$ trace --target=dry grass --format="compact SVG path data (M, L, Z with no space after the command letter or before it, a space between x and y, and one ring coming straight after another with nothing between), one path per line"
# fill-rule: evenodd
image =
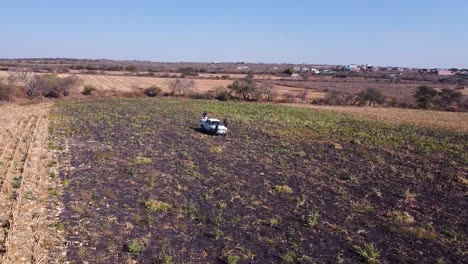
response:
M94 75L89 75L81 74L77 75L82 79L84 83L96 86L99 91L120 93L124 92L134 92L153 85L161 87L164 91L169 92L168 83L171 79L166 78L150 77L124 76ZM219 87L225 87L232 83L232 80L197 79L194 79L195 82L194 91L200 93L215 89ZM274 90L280 97L288 93L299 93L304 90L301 88L294 88L285 86L275 85ZM322 98L325 96L325 92L309 91L307 98L310 99ZM237 78L240 76L235 76L233 77Z
M330 111L347 114L358 117L368 119L397 124L407 124L420 126L424 127L449 129L461 132L468 132L468 113L434 111L411 109L388 108L378 107L361 107L339 106L322 106L298 104L289 104L292 106L309 108L326 111Z
M4 250L0 255L0 262L7 263L44 263L53 258L52 250L56 250L60 240L55 230L50 228L54 220L53 216L57 214L57 207L52 205L53 201L48 190L56 188L56 183L48 176L51 162L51 154L47 148L48 136L49 112L51 104L38 104L21 106L12 104L0 105L0 200L0 219L10 224L1 226L0 245ZM12 187L11 181L15 183Z

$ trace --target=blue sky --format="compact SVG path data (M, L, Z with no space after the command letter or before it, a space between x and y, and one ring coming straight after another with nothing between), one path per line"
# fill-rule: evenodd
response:
M372 0L327 1L303 0L288 1L244 0L152 1L148 0L132 1L83 0L79 1L45 1L0 0L0 23L2 27L0 38L0 58L41 57L97 58L162 61L218 61L277 62L331 64L369 63L376 65L422 67L468 67L468 0L425 1L411 0L376 1Z

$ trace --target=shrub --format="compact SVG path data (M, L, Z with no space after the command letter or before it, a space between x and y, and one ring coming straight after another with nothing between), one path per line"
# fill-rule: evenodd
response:
M379 90L375 88L369 88L359 93L357 99L361 105L369 104L369 106L377 104L379 105L384 103L385 99L383 93Z
M91 95L96 89L95 87L90 85L86 85L83 89L82 94L85 95Z
M75 76L73 76L62 78L57 75L53 74L47 74L40 76L35 76L37 79L37 85L43 96L51 98L57 98L69 95L69 90L80 83L79 79Z
M178 78L174 80L169 80L167 81L167 85L172 95L177 94L185 95L191 92L193 89L195 85L195 81L190 79L180 79Z
M286 74L292 76L294 73L294 69L290 68L289 68L285 70L284 69L284 74Z
M0 101L10 101L11 99L12 90L13 90L10 85L5 84L0 81Z
M131 243L127 246L127 250L130 254L134 255L138 255L140 253L141 249L141 248L137 240L135 239L131 241Z
M420 108L427 109L431 107L434 99L436 97L437 93L437 92L434 88L427 86L424 85L417 88L417 90L414 96L417 102L417 104Z
M324 99L317 103L321 103L329 105L355 105L356 103L357 97L358 96L347 93L343 93L338 91L332 91L327 93Z
M151 97L155 97L162 92L162 89L160 87L154 86L150 86L152 87L149 87L144 90L144 94L147 96Z
M439 94L439 97L437 101L436 101L439 106L447 110L454 109L458 107L461 103L463 96L463 94L459 91L451 90L453 89L443 88Z
M231 94L226 88L222 87L217 87L219 88L215 88L213 92L214 92L215 98L220 101L227 101L231 99Z
M256 82L254 80L252 75L248 75L247 77L240 79L236 80L231 84L227 88L234 93L240 98L244 100L253 99L254 95L258 93L256 92L258 91Z
M364 262L370 264L379 263L380 253L374 246L372 243L366 243L361 247L355 246L356 251L360 256Z

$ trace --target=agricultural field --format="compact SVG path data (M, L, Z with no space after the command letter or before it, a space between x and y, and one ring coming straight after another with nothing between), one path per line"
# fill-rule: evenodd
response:
M449 112L425 110L382 107L363 107L341 106L309 105L303 104L286 104L289 106L316 109L314 110L335 112L371 120L381 121L385 123L396 124L407 124L430 128L440 128L463 132L468 132L468 113L464 112Z
M57 190L57 183L50 178L56 163L52 162L52 153L47 149L48 139L48 114L51 107L49 103L24 106L12 105L0 106L0 237L0 263L43 263L52 259L59 260L58 252L60 248L61 240L54 227L55 217L59 215L60 203L56 196Z
M467 243L468 133L446 129L429 129L406 124L391 124L328 111L265 104L158 98L154 99L123 99L58 102L52 110L50 123L51 143L59 152L59 178L63 186L60 199L64 207L56 226L63 230L68 245L67 256L74 263L355 263L454 263L466 263L468 250ZM204 110L212 117L228 118L230 133L226 136L210 136L198 130L198 119Z
M134 76L123 76L101 75L92 75L81 74L77 75L82 79L85 85L94 85L101 92L112 94L127 93L135 92L150 86L156 86L160 87L167 92L169 91L168 84L169 81L174 80L169 78L148 77ZM195 83L193 90L194 92L201 93L221 87L226 87L234 81L230 80L202 79L193 79ZM275 92L280 96L293 92L301 92L304 88L291 87L276 85L274 87ZM326 94L322 92L310 90L308 94L309 99L323 98ZM76 92L79 94L81 87ZM239 76L235 76L236 79Z

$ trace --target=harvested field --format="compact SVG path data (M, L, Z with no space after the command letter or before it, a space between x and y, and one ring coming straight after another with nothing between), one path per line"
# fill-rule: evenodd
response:
M53 225L54 217L57 212L50 194L51 188L55 188L55 184L50 181L48 165L51 159L47 146L48 134L48 114L51 104L38 104L27 106L18 106L12 105L0 106L0 186L1 190L0 197L0 263L43 263L49 261L51 257L59 258L53 253L59 251L57 234Z
M468 132L468 113L460 112L449 112L435 111L412 109L408 109L380 107L363 107L341 106L328 106L299 104L287 104L291 106L309 108L324 111L329 111L352 115L358 117L396 124L407 124L420 126L430 128L440 128L453 130L463 132Z
M93 75L77 75L83 80L85 84L95 85L99 91L119 93L120 92L134 92L153 85L161 87L166 91L169 91L168 86L168 81L173 80L169 78L145 77L127 76ZM221 87L226 87L233 82L230 80L223 80L201 79L194 79L195 83L194 92L206 92ZM298 93L304 89L277 85L274 87L276 94L277 92L280 96L289 93L294 92ZM321 98L325 96L326 93L310 91L307 98L312 99Z
M61 218L68 244L68 259L77 263L251 263L354 263L367 260L360 248L375 254L380 263L465 263L467 250L467 220L468 133L375 122L331 112L264 104L168 99L120 99L82 102L59 102L53 113L51 127L55 144L66 150L61 156L60 180L67 183L61 198L65 206ZM225 137L210 136L198 130L198 118L202 111L208 111L210 116L229 119L230 134Z

